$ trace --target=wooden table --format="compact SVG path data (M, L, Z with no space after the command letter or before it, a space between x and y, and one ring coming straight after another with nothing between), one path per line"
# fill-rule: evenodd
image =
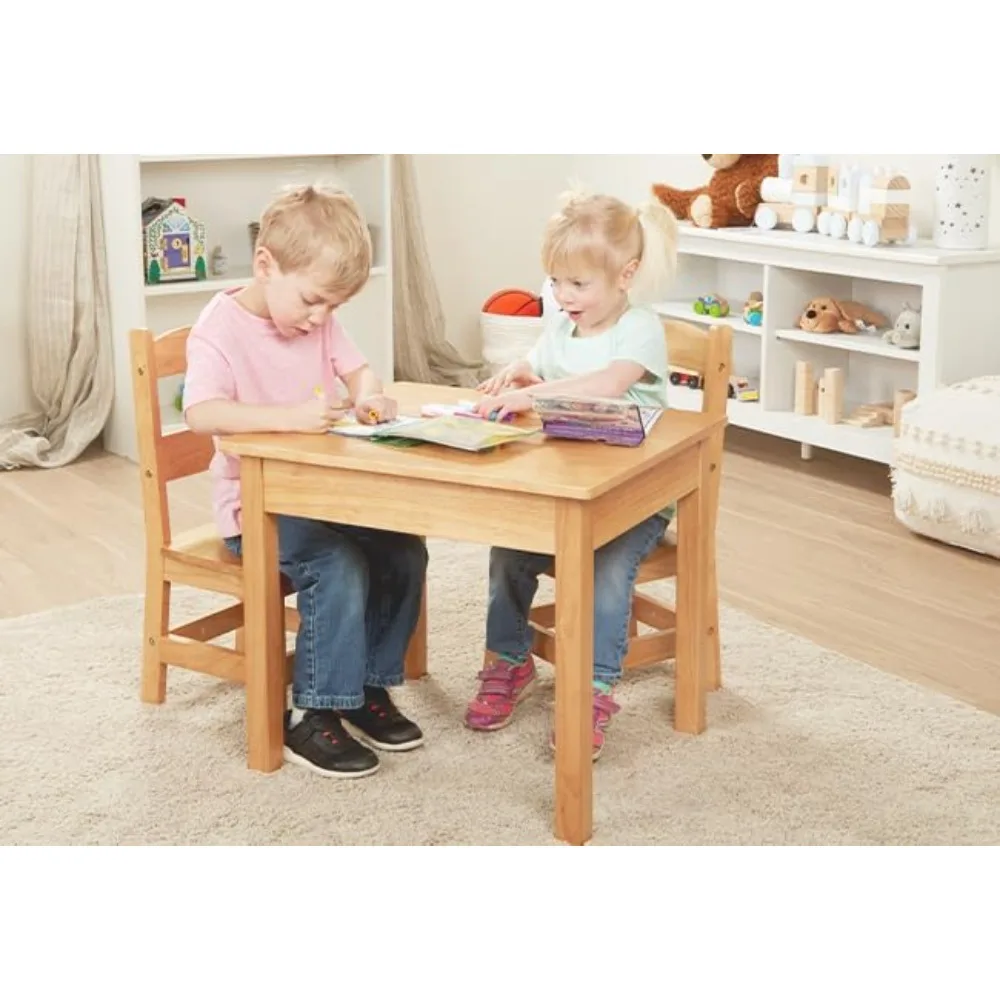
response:
M286 703L282 606L278 571L276 515L292 515L554 554L556 564L555 829L558 838L579 846L592 836L592 793L593 551L671 502L678 501L677 631L675 729L693 735L705 730L704 658L708 641L706 612L709 546L703 499L711 470L706 456L708 440L723 421L698 413L668 411L638 449L533 437L480 455L429 445L404 450L334 435L255 434L223 438L221 449L241 459L248 765L264 773L279 769L283 758L283 715ZM416 414L424 402L455 402L475 395L468 390L397 382L385 390L400 402L400 412Z

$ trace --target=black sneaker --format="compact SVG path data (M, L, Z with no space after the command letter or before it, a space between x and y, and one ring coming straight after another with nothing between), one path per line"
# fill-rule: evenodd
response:
M372 747L389 752L409 751L423 745L423 734L419 727L403 715L394 704L387 690L365 686L365 706L355 710L341 710L339 714L348 725L361 739Z
M358 742L346 732L338 715L332 711L306 710L303 719L294 727L290 725L291 712L285 714L284 760L301 765L322 776L344 778L361 778L375 773L380 765L378 757L372 750Z

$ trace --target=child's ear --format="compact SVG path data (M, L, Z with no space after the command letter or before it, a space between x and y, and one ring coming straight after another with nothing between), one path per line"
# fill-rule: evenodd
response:
M255 250L252 265L252 272L254 277L259 280L266 280L272 276L277 269L276 264L272 255L268 249L263 247L257 247Z
M634 279L639 266L639 261L633 260L627 264L622 273L620 283L623 290L627 290Z

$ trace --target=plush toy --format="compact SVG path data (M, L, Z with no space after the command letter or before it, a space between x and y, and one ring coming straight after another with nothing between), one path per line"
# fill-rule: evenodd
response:
M681 190L661 184L653 184L652 193L681 220L688 219L703 228L723 228L751 225L760 199L760 187L764 178L776 175L778 171L778 154L701 154L714 171L708 184L693 190Z
M921 316L919 308L914 308L908 304L904 304L904 307L896 319L893 328L883 333L883 340L894 346L905 349L919 349L921 336Z
M799 320L799 328L807 332L824 333L841 333L852 334L877 331L885 328L888 324L886 317L876 311L858 303L838 300L830 297L822 297L813 300L807 304Z

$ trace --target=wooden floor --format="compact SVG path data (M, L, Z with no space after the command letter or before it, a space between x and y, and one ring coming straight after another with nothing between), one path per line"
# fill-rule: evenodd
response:
M719 575L722 600L763 620L890 672L923 683L1000 715L1000 563L915 537L893 519L886 467L817 451L812 462L802 462L796 445L730 428L724 470L719 533ZM143 529L137 468L127 461L95 451L71 466L57 470L0 472L0 617L16 616L101 596L141 592L143 568ZM210 520L208 481L200 477L171 487L176 531Z

